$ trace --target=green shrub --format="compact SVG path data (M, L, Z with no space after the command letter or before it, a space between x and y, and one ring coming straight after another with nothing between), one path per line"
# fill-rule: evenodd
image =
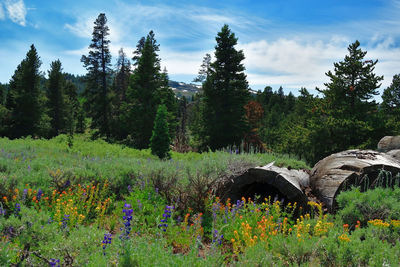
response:
M168 113L167 109L165 105L159 105L154 123L154 127L150 141L150 145L152 154L157 155L161 159L170 158L170 147L171 139L169 135L169 128L167 120Z
M348 223L351 227L356 225L359 220L362 226L366 226L369 220L377 219L388 220L392 219L399 220L400 218L400 188L396 186L393 188L382 188L380 187L361 192L359 188L354 188L348 191L341 192L336 199L338 203L339 209L336 215L337 218L341 219L343 223Z

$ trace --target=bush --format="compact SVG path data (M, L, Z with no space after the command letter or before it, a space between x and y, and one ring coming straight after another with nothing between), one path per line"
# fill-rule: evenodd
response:
M359 188L354 188L351 190L340 193L336 200L338 201L339 210L336 215L339 219L348 224L352 227L356 225L359 220L364 227L368 221L376 219L388 220L389 219L400 220L400 187L388 188L383 188L379 187L374 189L361 192Z
M154 126L151 139L150 140L150 145L152 154L156 155L161 159L170 158L170 147L171 139L169 135L169 128L167 120L167 116L168 114L167 109L165 105L159 105L154 123Z

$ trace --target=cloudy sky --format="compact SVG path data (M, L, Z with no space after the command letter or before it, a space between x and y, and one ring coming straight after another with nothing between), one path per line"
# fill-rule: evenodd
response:
M155 32L156 38L160 44L162 65L166 67L172 80L190 82L195 77L205 53L213 53L216 34L224 24L228 24L239 39L238 48L244 51L246 58L244 62L249 83L253 89L262 89L267 85L277 89L281 84L286 92L292 91L295 95L301 86L313 91L316 86L323 88L327 78L324 73L332 69L333 63L342 60L347 52L346 47L356 40L360 40L363 50L369 51L365 59L379 59L375 73L385 76L381 90L389 85L394 74L400 73L400 0L345 0L268 0L173 1L149 0L145 1L123 0L102 1L98 0L81 1L61 0L0 0L0 83L8 82L17 66L25 56L31 44L35 44L42 61L42 71L48 71L51 60L60 59L66 72L83 75L85 71L80 61L81 55L87 53L94 21L99 13L105 12L110 30L111 49L114 65L117 52L122 46L130 57L137 41L151 30Z

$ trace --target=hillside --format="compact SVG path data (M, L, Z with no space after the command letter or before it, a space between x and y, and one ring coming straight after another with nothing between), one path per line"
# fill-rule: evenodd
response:
M179 82L170 80L169 83L169 85L172 89L178 98L184 96L189 99L191 99L192 96L201 90L201 85L189 84L183 82Z

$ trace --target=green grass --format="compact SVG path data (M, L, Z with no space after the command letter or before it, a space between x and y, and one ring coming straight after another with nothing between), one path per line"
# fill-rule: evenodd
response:
M264 165L272 161L278 165L296 168L309 168L304 163L285 156L269 154L232 154L228 152L190 153L184 154L172 153L172 160L162 161L150 154L149 150L137 150L107 143L101 140L91 141L82 136L75 138L73 147L68 149L66 137L62 135L50 140L34 140L29 138L11 141L0 137L0 266L49 266L51 259L58 259L62 265L83 266L399 266L400 252L399 188L389 189L379 188L362 193L356 189L340 194L338 200L341 209L336 216L322 214L322 206L316 203L310 203L312 212L297 218L295 204L264 201L255 203L246 199L236 203L223 203L211 193L208 183L214 179L231 175L252 166ZM112 240L110 244L103 245L104 235L110 233ZM125 213L131 209L131 219ZM43 196L38 194L39 189L43 190ZM370 212L375 213L374 217L368 217Z
M265 165L273 161L279 166L289 166L293 168L309 168L305 163L285 156L270 154L232 154L225 152L210 152L201 154L192 152L184 154L172 152L172 160L162 161L150 153L150 150L138 150L115 144L109 144L102 140L91 141L83 136L75 137L72 149L67 147L67 138L64 134L49 140L35 140L30 138L13 140L5 138L0 138L0 181L6 184L16 183L18 188L22 189L27 184L34 188L41 188L45 190L51 187L54 179L51 173L61 170L63 179L70 179L72 183L88 184L92 181L102 182L107 179L115 188L116 192L123 190L123 186L133 183L132 178L141 176L147 179L156 173L161 173L165 176L177 176L182 183L187 182L188 175L205 175L212 179L222 173L228 173L234 164L239 163L249 166Z

